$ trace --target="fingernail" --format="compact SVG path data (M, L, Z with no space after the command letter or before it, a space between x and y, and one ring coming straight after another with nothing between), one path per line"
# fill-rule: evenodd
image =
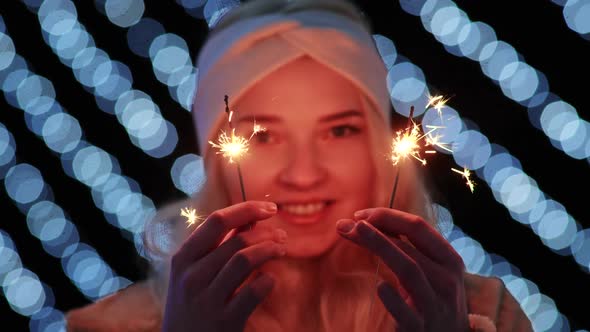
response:
M287 239L287 232L282 229L275 229L274 232L277 242L281 243L285 243Z
M349 233L354 228L355 224L356 223L352 220L348 219L342 219L337 222L337 230L341 233Z
M366 231L368 229L370 229L369 223L366 220L362 219L357 221L357 224L359 224L359 233ZM361 225L362 223L362 227Z
M263 202L260 207L263 211L271 213L275 213L277 210L277 205L273 202Z
M368 211L366 210L359 210L354 213L354 217L356 220L361 219L365 219L368 215Z

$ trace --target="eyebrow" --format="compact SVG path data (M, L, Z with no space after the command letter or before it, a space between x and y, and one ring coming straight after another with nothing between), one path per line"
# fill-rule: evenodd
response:
M356 110L347 110L345 111L336 113L324 116L320 118L319 122L323 123L330 122L350 117L363 117L363 112ZM273 115L262 115L254 116L249 116L240 117L237 121L237 123L245 122L268 123L278 123L282 121L281 118Z
M277 123L282 121L279 117L272 115L261 115L255 116L252 115L248 116L239 117L237 121L237 123L247 122L266 123Z
M351 117L363 117L363 113L361 111L355 110L347 110L345 111L329 115L322 117L319 121L324 123Z

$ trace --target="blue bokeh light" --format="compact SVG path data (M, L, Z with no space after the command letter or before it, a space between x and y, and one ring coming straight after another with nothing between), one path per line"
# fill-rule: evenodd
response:
M402 9L413 15L419 14L424 28L443 44L448 52L456 56L465 56L473 60L478 61L484 74L500 86L505 96L518 103L529 108L542 107L543 103L549 103L548 98L551 94L549 90L549 83L545 75L525 62L514 47L506 42L497 40L493 27L481 22L471 22L467 15L451 0L431 0L423 3L418 2L409 7L405 2L401 1ZM590 13L590 0L572 0L559 4L564 6L564 16L570 28L578 31L583 37L590 37L590 22L587 18ZM571 157L578 159L590 158L590 135L583 135L581 133L576 137L584 139L581 144L575 143L571 140L564 144L565 139L550 138L552 145L559 149ZM590 123L583 119L579 119L580 123L571 126L587 128ZM531 123L538 128L535 117L531 117Z
M187 196L191 196L200 190L206 180L204 165L203 159L199 156L194 154L189 154L178 157L175 161L170 171L171 177L175 187L184 192Z
M145 10L145 5L143 0L106 0L104 4L104 10L107 16L112 23L117 25L121 27L129 27L133 25L139 21L143 15Z

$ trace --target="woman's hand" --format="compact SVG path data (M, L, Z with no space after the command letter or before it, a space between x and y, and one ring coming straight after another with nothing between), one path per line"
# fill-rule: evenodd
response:
M338 230L343 237L369 250L380 258L394 273L408 296L401 294L398 289L383 281L378 285L378 294L385 307L397 321L399 331L468 331L469 327L467 307L463 280L464 266L461 258L446 240L431 226L418 216L387 208L376 208L358 211L353 220L345 219L338 221ZM401 240L398 236L405 236L411 243Z
M225 236L231 231L237 229L248 229L247 225L270 217L276 214L277 207L274 203L249 201L231 206L214 212L189 237L172 257L169 286L163 322L163 331L190 331L211 332L225 331L229 332L242 331L249 316L273 287L273 280L267 275L261 274L249 282L243 283L255 269L268 260L285 255L286 234L283 230L255 229L239 232L222 243Z

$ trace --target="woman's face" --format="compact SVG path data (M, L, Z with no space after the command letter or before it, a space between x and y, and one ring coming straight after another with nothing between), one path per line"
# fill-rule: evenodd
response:
M254 121L267 129L251 138L249 153L239 160L247 199L252 200L266 200L276 202L279 208L277 216L259 223L257 227L283 228L288 234L287 255L294 257L311 257L320 255L327 251L339 238L335 228L336 221L341 218L351 218L354 211L368 207L372 199L374 183L374 167L369 145L366 110L362 109L359 90L348 81L328 68L308 58L301 58L267 76L248 91L235 106L233 123L238 134L250 138ZM236 165L223 162L223 176L229 190L232 204L242 200Z

